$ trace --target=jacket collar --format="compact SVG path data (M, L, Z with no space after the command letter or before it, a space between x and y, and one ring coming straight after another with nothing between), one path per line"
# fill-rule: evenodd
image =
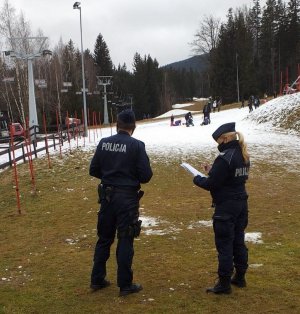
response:
M218 149L221 153L222 152L227 149L234 148L238 147L239 145L239 144L238 140L235 140L231 141L227 143L223 143L218 145Z

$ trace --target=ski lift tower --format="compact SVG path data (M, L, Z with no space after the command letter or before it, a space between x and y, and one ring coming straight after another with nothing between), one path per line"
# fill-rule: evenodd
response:
M29 98L28 102L29 110L29 128L34 126L38 127L38 122L36 106L35 91L34 87L33 64L33 60L39 57L53 54L50 50L42 50L48 37L22 37L18 38L9 38L13 50L5 51L5 55L10 57L27 61L28 67L28 92Z
M98 84L104 87L104 120L103 124L109 124L108 114L107 101L107 96L106 87L107 85L111 85L112 77L113 76L97 76Z

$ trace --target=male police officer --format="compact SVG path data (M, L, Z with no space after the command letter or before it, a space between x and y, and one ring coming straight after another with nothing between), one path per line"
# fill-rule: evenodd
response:
M90 165L90 175L102 180L99 186L99 197L101 205L98 217L98 223L97 227L98 239L95 249L94 258L94 264L91 276L91 289L95 291L109 286L110 282L105 279L106 275L106 263L110 255L110 248L114 240L117 231L118 242L116 253L118 267L117 276L117 282L120 289L120 296L124 296L129 294L138 292L143 289L141 285L132 283L133 273L131 268L134 252L133 244L134 238L139 235L141 228L141 222L139 219L139 200L144 193L140 189L140 183L145 183L149 182L152 176L152 172L148 156L147 156L144 143L131 137L135 129L135 116L132 110L124 110L118 115L117 122L117 134L100 140Z
M220 126L212 135L214 139L218 144L219 155L215 160L211 168L208 173L208 177L195 176L193 182L198 186L210 192L213 199L215 210L213 217L213 225L215 236L215 243L218 253L218 259L219 263L218 270L219 280L215 286L206 291L218 294L226 294L231 293L231 283L241 288L246 286L245 274L248 267L248 253L245 244L245 236L244 232L248 222L248 207L247 200L248 196L245 188L245 184L248 178L249 166L250 166L249 157L243 135L235 130L235 123L231 122ZM233 265L235 269L235 275L231 278L233 270Z

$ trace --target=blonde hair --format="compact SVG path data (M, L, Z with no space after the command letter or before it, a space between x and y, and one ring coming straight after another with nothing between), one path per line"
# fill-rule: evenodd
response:
M245 162L248 163L250 159L250 156L247 149L247 144L245 143L243 134L240 132L236 132L236 133L238 136L239 144L241 148L243 157Z
M226 138L229 141L236 140L238 139L240 147L242 152L243 158L246 163L248 163L250 159L250 156L247 149L247 144L245 143L243 134L240 132L229 132L222 135L221 136L222 138Z

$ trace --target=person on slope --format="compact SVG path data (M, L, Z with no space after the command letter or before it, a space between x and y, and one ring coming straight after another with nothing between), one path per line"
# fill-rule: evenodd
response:
M192 116L191 112L189 112L185 115L186 125L187 127L192 126L194 126L193 120L193 116Z

